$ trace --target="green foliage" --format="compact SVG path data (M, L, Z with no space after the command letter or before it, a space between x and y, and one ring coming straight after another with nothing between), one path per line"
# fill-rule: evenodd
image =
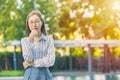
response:
M50 30L49 29L49 33L53 34L55 32L59 31L59 30L58 26L59 28L58 23L58 16L56 12L57 8L57 7L56 3L52 0L37 0L36 3L39 4L40 8L39 6L38 8L44 16L45 21L46 25L47 23Z
M4 55L6 53L4 52L0 52L0 57Z
M98 39L102 38L107 39L120 39L120 35L119 26L118 21L119 23L120 16L118 15L120 11L112 8L116 6L114 6L117 2L119 5L120 1L116 0L117 1L110 0L112 1L106 0L99 1L93 0L81 0L79 1L67 0L63 2L62 0L59 0L59 2L61 5L59 8L61 12L58 14L60 15L59 19L59 26L62 28L61 31L66 37L68 39L72 39L71 36L77 36L73 33L78 30L78 34L81 34L83 38L92 39ZM72 23L74 23L73 25L69 25ZM108 4L109 2L109 6ZM114 35L113 33L114 31ZM69 35L70 34L72 35Z
M93 57L95 58L99 58L103 56L104 56L104 50L99 48L94 48Z
M65 39L71 39L76 37L73 36L77 36L73 33L78 30L78 34L79 34L83 37L91 39L91 38L98 39L103 37L106 39L120 39L120 37L119 24L118 24L120 16L119 15L119 10L115 9L113 9L115 3L114 2L116 1L110 0L112 1L106 0L99 1L91 0L84 0L76 1L76 2L72 0L64 0L66 1L59 0L55 2L52 0L21 0L21 2L17 2L17 0L1 0L0 3L0 27L0 36L3 35L4 41L15 40L19 40L24 36L26 35L25 30L25 23L26 17L29 12L34 9L36 9L40 10L44 17L45 22L48 26L50 30L48 32L51 34L55 33L53 32L58 32L62 35L65 35ZM90 33L91 29L94 34L94 35ZM85 15L87 14L92 15L92 16ZM53 36L56 38L57 38L55 35ZM107 4L110 3L109 5ZM115 34L112 33L114 32Z
M72 56L81 57L84 55L85 55L82 48L75 48L72 53Z
M6 77L11 76L13 77L14 76L23 76L24 75L24 71L20 70L22 71L18 70L20 71L16 70L5 70L0 72L0 77L4 77L2 76Z
M54 29L59 30L57 29L58 25L56 24L58 24L56 20L57 19L56 14L56 5L53 0L20 0L20 2L19 2L16 0L3 0L1 1L0 2L0 27L1 25L0 30L0 36L3 35L4 40L2 41L16 40L20 40L22 37L26 35L26 22L25 24L27 15L31 10L36 9L40 10L40 11L44 16L45 22L48 26L50 28L49 33L52 34Z

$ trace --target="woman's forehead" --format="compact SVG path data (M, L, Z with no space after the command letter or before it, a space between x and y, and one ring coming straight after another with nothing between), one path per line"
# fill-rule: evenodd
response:
M29 20L33 20L40 19L37 15L31 15L29 18Z

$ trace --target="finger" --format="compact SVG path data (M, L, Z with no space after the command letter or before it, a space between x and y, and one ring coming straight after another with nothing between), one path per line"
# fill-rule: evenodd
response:
M23 65L24 69L26 69L29 65L29 63L28 62L24 62Z
M33 30L32 33L34 35L38 34L39 33L35 30Z
M36 33L33 32L34 33L30 33L29 37L31 38L35 38L33 37L38 34L35 32Z

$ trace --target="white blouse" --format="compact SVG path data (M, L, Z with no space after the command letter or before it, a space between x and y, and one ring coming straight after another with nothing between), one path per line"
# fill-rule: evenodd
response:
M37 67L49 67L54 65L55 59L54 43L54 41L52 37L51 36L47 36L43 34L42 34L38 42L29 42L29 41L28 37L25 37L21 39L22 51L24 60L28 62L30 62L34 61L35 64L32 66Z

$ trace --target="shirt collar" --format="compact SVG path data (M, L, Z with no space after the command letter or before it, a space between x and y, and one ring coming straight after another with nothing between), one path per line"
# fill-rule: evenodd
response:
M47 40L47 36L46 35L42 33L39 39L39 40L44 39L42 40Z

